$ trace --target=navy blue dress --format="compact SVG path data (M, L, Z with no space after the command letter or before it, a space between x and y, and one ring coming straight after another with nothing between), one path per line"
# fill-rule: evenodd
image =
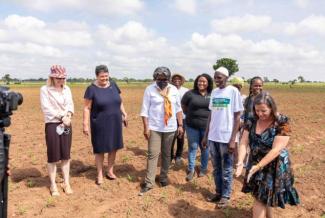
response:
M94 153L108 153L113 151L119 149L123 148L122 125L122 114L120 109L121 103L120 90L117 85L114 81L110 81L110 86L106 88L100 88L93 84L87 87L84 97L86 99L92 100L92 103L90 116L91 138Z

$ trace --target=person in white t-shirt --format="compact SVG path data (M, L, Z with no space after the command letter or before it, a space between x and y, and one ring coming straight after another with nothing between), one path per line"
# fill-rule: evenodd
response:
M172 144L171 149L171 160L172 162L174 158L175 160L175 164L178 166L182 165L183 161L182 160L182 156L184 144L184 134L180 136L177 135L179 134L175 134ZM173 74L171 78L171 80L172 84L176 87L180 95L180 99L182 100L182 98L184 95L189 89L185 87L183 87L184 81L185 83L185 78L180 74ZM174 152L174 148L175 142L177 143L176 151L176 155ZM185 115L183 112L183 124L185 124Z
M240 92L233 86L226 86L227 80L229 76L228 70L224 67L220 67L215 71L214 78L217 88L212 91L210 100L209 109L211 110L205 135L202 141L203 147L209 146L210 154L213 167L213 173L216 189L216 195L215 195L207 200L211 202L218 202L218 207L221 208L226 207L229 203L231 194L233 175L233 154L235 150L235 141L240 122L240 114L243 108Z

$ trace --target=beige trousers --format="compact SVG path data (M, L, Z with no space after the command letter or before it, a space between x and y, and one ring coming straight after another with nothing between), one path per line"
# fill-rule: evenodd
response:
M155 180L157 165L160 153L161 153L161 167L159 181L162 182L167 182L168 175L167 177L170 162L171 154L171 146L175 133L176 132L158 132L150 130L150 136L148 144L147 170L146 174L145 181L147 187L153 187L155 183Z

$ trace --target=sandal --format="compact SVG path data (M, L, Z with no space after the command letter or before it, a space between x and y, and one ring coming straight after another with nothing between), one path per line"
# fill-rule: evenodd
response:
M68 184L62 184L62 187L64 192L69 195L69 194L73 194L73 190L72 190L70 185Z
M114 176L116 175L112 176L108 175L110 174L106 174L106 178L110 180L114 180L118 177Z
M100 178L99 180L98 176L95 182L96 184L100 186L102 183L103 185L103 178Z
M60 194L57 188L58 187L52 187L51 185L50 190L51 196L59 196Z

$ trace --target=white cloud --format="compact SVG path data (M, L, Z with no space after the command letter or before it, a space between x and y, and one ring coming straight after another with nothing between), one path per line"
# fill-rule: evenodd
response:
M31 43L0 43L0 51L7 53L14 53L30 55L39 55L49 57L60 57L64 56L62 52L58 49L50 46L42 46L37 44Z
M144 8L144 4L142 0L82 0L84 1L76 0L54 0L56 1L50 0L15 0L16 3L22 5L26 8L33 10L45 12L60 10L63 8L66 10L79 11L87 11L91 13L97 14L108 15L127 15L136 13L140 11Z
M26 78L32 77L36 78L44 76L52 64L61 64L66 67L71 77L93 77L93 67L98 64L108 64L113 76L121 78L125 76L139 78L150 78L155 67L163 65L168 67L174 72L180 72L185 74L187 78L195 78L198 74L203 72L212 73L212 66L218 58L229 57L237 59L241 72L240 76L251 76L258 75L287 80L295 77L294 73L304 73L303 69L310 69L309 74L302 74L306 79L319 69L325 68L324 60L325 56L324 52L318 47L309 42L296 44L296 40L291 40L287 43L279 37L275 39L271 37L254 39L247 34L243 36L238 35L244 30L233 25L231 34L224 32L217 32L204 34L196 32L186 39L180 39L177 44L159 34L155 29L149 28L142 23L135 21L130 21L120 26L113 26L106 23L98 24L68 20L60 20L52 22L47 22L39 18L30 16L9 15L0 22L0 72L5 72L11 73L13 77ZM323 25L323 16L311 16L294 25L295 34L300 27L314 32L317 26ZM261 24L245 19L250 24L245 27L245 31L260 28L270 29L268 19ZM19 73L16 66L21 66L26 74ZM236 17L232 20L244 19L244 17ZM252 16L256 19L264 16Z
M274 39L268 39L257 41L247 40L238 35L224 35L213 33L205 35L198 33L193 33L191 39L182 50L183 51L184 59L187 59L186 63L190 65L190 69L196 69L200 72L211 72L212 68L211 67L218 58L227 57L237 59L242 73L241 76L250 77L256 75L288 80L294 77L300 67L305 66L313 66L316 62L319 66L321 61L325 56L325 54L317 50L292 44L281 42ZM190 59L202 64L201 66L193 66L190 61ZM189 56L185 54L192 54Z
M143 55L146 53L156 51L165 47L166 45L166 39L162 37L157 37L153 31L148 29L138 22L130 21L121 27L115 29L111 29L110 27L102 25L98 27L98 31L96 35L106 44L107 48L119 54L134 55Z
M130 21L122 26L114 29L108 26L102 25L99 26L96 32L97 42L99 49L96 53L97 61L107 62L113 66L113 70L120 72L124 72L123 76L144 77L149 68L151 73L155 66L166 64L178 54L178 49L169 44L164 37L157 36L153 30L147 28L141 23L133 21ZM136 72L142 73L137 76L133 74Z
M195 15L201 12L207 13L207 11L209 11L213 13L216 11L214 10L220 10L220 5L229 1L231 0L228 0L182 0L173 0L173 7L179 11L186 14L191 15Z
M206 3L210 5L218 5L222 3L224 3L230 0L205 0L205 4Z
M77 22L72 22L75 24L66 29L67 25L63 22L59 22L59 25L53 24L47 24L43 21L37 18L29 16L27 17L16 15L10 15L6 18L5 18L3 23L7 26L7 34L14 40L25 42L29 42L46 45L55 46L60 46L85 47L89 46L93 43L91 34L87 32L87 28L84 23L78 25ZM75 30L74 27L78 27Z
M303 34L309 34L311 35L317 33L315 34L325 35L325 16L319 15L320 16L312 15L304 19L298 23L290 23L284 24L285 28L285 33L286 33L290 35Z
M180 11L188 14L194 15L196 12L197 8L197 4L196 0L175 0L175 8Z
M4 30L0 29L0 41L4 41L8 39L7 32Z
M311 0L293 0L295 4L299 7L303 9L307 7L309 5L310 1Z
M251 40L246 40L239 36L234 34L230 35L222 35L214 33L205 36L198 33L194 33L191 40L190 45L193 50L199 50L207 52L207 54L220 53L220 55L224 55L228 54L234 56L251 56L256 59L263 59L263 57L270 57L274 56L286 58L298 58L296 59L308 58L312 59L319 55L318 51L308 48L302 48L295 46L291 44L280 42L274 39L268 39L255 42Z
M29 9L46 12L52 10L59 8L65 8L80 7L78 4L78 0L58 0L54 1L46 0L26 0L18 1L20 0L15 0L17 3Z
M248 14L241 17L229 17L221 19L216 19L211 22L211 26L216 32L225 33L235 33L240 32L257 31L263 29L267 27L271 24L272 20L272 18L268 16L260 16L252 15Z
M39 29L43 28L46 26L45 22L34 17L28 16L24 17L17 15L10 15L4 20L4 24L10 28L21 29L35 29L33 28Z

